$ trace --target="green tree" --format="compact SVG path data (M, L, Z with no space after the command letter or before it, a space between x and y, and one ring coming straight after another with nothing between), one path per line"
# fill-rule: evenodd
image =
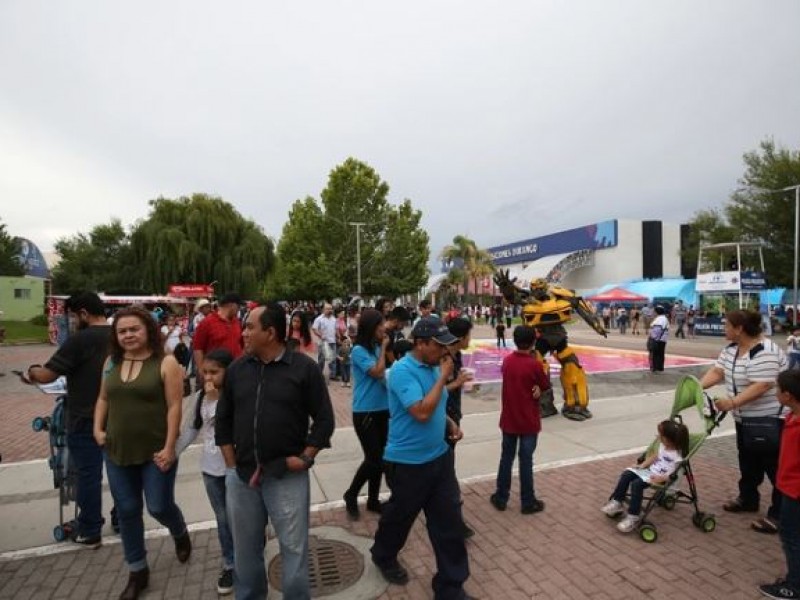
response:
M453 243L445 247L441 254L441 258L457 267L463 275L462 283L465 297L469 292L469 284L473 281L475 297L479 295L479 280L495 272L495 268L490 254L487 250L479 248L474 240L462 235L458 235L453 238Z
M0 276L21 276L26 273L18 258L20 251L19 242L17 238L10 236L7 232L5 223L0 222Z
M734 229L726 223L724 216L716 208L698 211L691 222L682 253L682 258L685 263L692 266L693 272L696 267L700 247L718 243L730 242L736 238Z
M270 289L282 297L311 299L341 297L357 291L358 283L357 245L360 252L362 293L366 295L396 295L417 291L425 282L429 248L427 233L420 228L421 213L413 208L409 199L396 207L387 201L389 187L371 166L349 157L345 162L332 170L326 187L321 193L321 204L310 197L294 203L278 246L278 267L276 275L270 282ZM350 223L361 223L358 244L356 228Z
M88 235L81 233L56 241L55 248L60 257L60 261L52 271L53 288L56 293L69 294L85 290L112 293L136 291L134 269L128 236L119 220L114 219L109 223L95 226Z
M793 269L794 235L794 204L791 193L767 193L762 190L775 190L800 183L800 151L777 146L771 138L761 142L758 149L744 154L745 172L739 181L740 189L734 192L720 213L713 211L702 211L696 214L690 225L696 240L703 243L746 241L761 242L764 246L765 267L770 285L791 285Z
M150 201L151 211L148 218L136 224L131 233L131 245L140 280L140 287L165 292L170 284L184 282L217 282L217 289L238 291L245 296L254 297L262 293L265 281L275 262L273 243L253 221L246 219L236 211L234 207L220 198L201 194L176 199L160 198Z
M290 300L305 299L331 298L340 294L342 290L341 282L337 280L334 271L334 265L328 256L323 239L324 219L321 209L313 198L308 197L304 200L297 200L291 208L288 219L283 228L281 237L277 247L278 260L275 271L268 281L267 294Z

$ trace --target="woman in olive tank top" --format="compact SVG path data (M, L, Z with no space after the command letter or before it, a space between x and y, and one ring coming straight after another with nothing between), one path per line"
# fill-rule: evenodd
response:
M135 600L150 582L144 537L143 496L150 515L169 530L174 539L177 557L180 562L186 562L191 554L191 543L184 518L174 499L174 490L177 467L175 448L181 421L183 378L182 369L173 356L164 356L157 325L148 311L138 307L130 307L117 312L112 325L111 350L103 371L103 378L95 412L94 434L98 444L103 447L110 489L117 509L125 559L130 571L128 583L121 595L120 600Z

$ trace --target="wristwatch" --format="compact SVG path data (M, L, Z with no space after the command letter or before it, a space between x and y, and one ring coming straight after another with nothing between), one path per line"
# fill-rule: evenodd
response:
M309 469L313 466L315 462L314 458L311 457L306 454L301 454L297 457L299 458L303 461L307 469Z

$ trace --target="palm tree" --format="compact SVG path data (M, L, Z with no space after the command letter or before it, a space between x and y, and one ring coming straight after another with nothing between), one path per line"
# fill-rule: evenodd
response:
M474 240L462 235L458 235L453 238L453 243L445 247L441 254L442 259L451 263L463 273L463 285L464 295L468 294L470 279L474 282L475 296L479 295L478 280L493 273L495 269L491 256L487 250L478 248Z

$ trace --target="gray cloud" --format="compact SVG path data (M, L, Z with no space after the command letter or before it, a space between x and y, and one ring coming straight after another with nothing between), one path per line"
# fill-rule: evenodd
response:
M391 200L411 199L424 212L434 254L455 235L464 232L487 246L616 217L686 220L698 209L724 201L743 171L741 156L768 135L796 148L800 139L800 77L798 70L800 5L790 0L768 2L734 0L659 2L618 1L404 2L213 3L208 1L115 3L91 1L6 0L0 8L0 216L13 232L49 248L55 239L118 216L128 223L147 214L147 199L203 191L222 195L277 239L291 202L309 194L318 196L331 168L351 155L370 163L392 185Z

